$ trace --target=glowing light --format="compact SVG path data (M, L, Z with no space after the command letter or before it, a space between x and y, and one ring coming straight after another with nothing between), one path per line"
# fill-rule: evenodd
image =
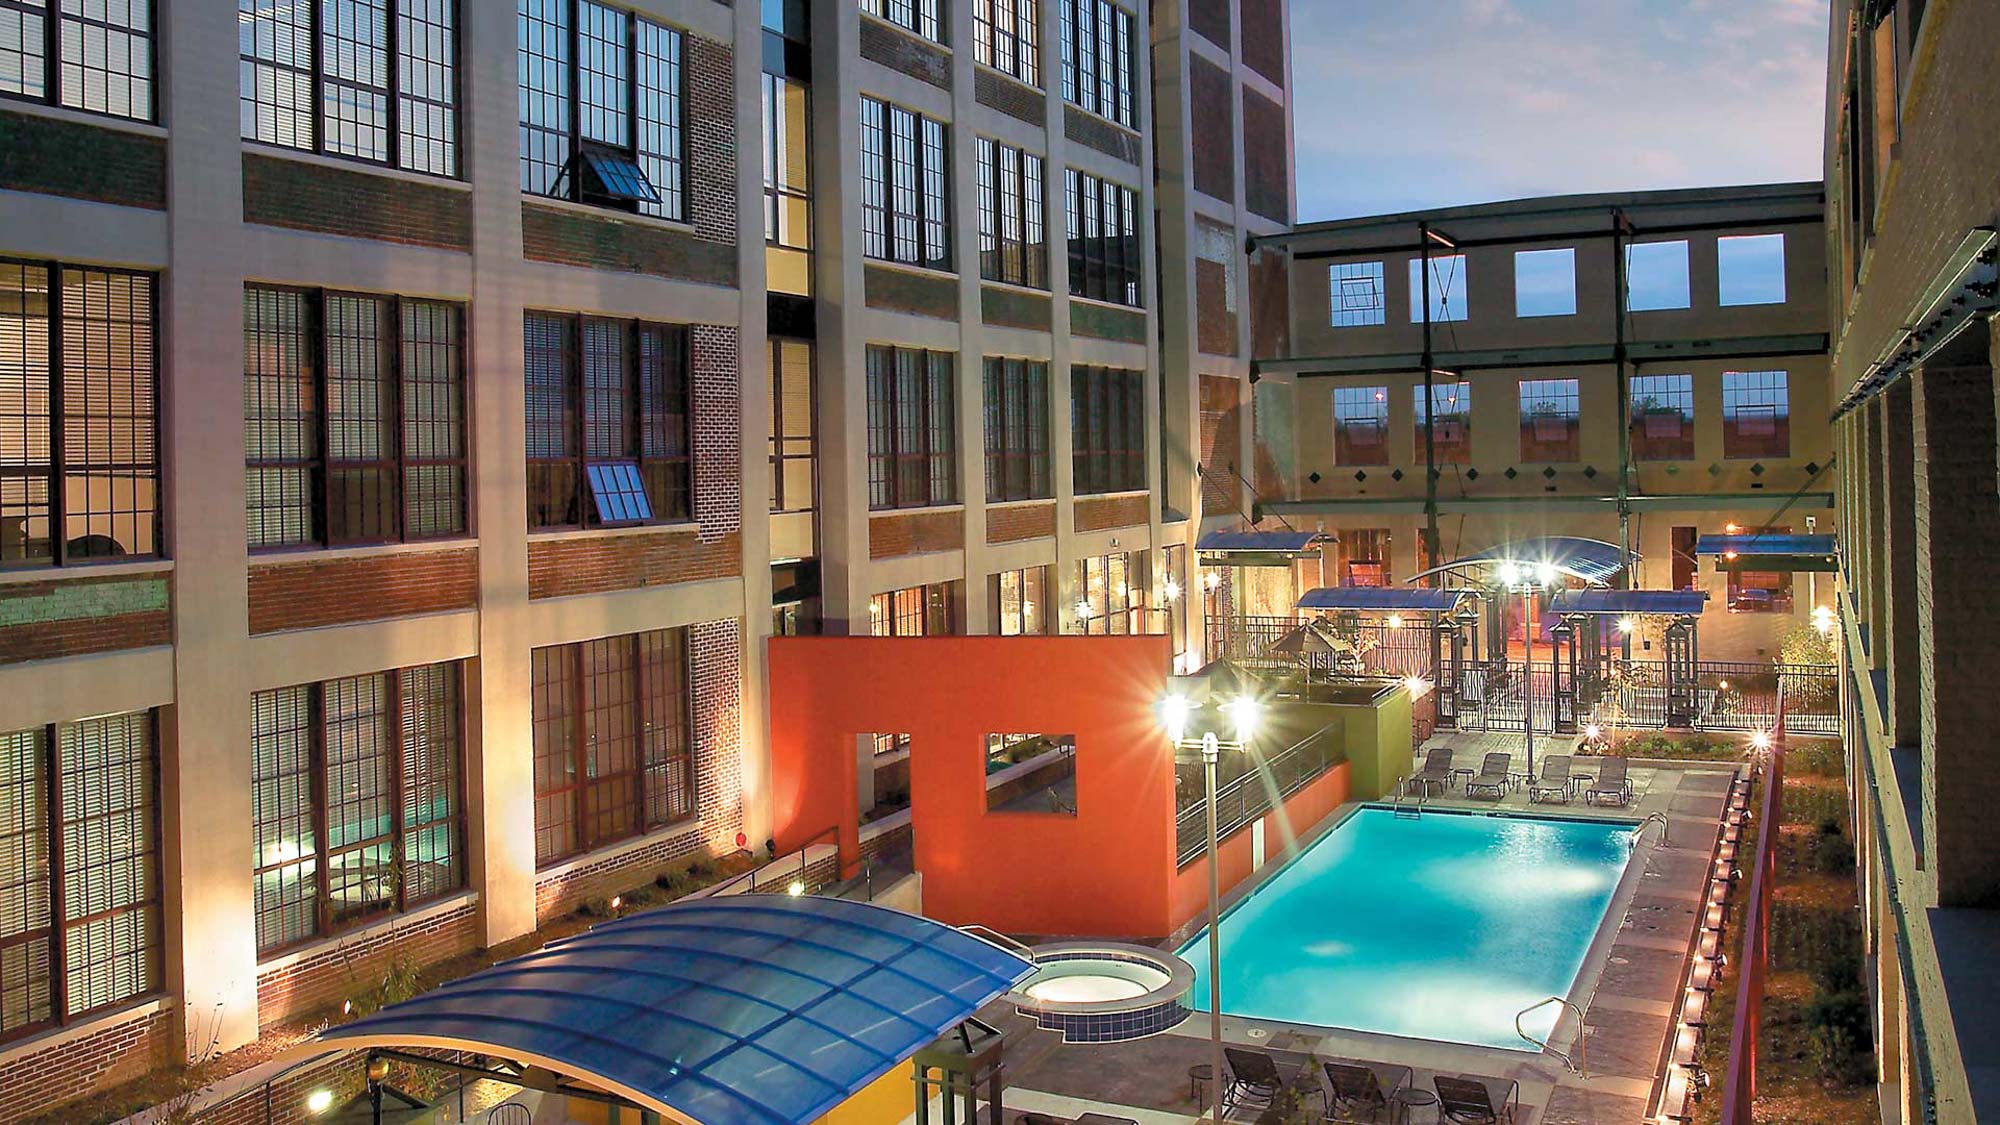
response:
M1170 603L1177 601L1182 593L1178 582L1169 578L1165 583L1163 589L1163 599Z
M1585 739L1594 741L1600 738L1602 733L1601 729L1596 723L1586 724L1585 731Z
M1388 629L1400 629L1403 624L1403 620L1400 614L1391 613L1386 619L1385 623Z
M613 911L619 910L622 905L622 896L613 896L609 903L609 908Z
M308 1113L315 1115L323 1114L331 1108L334 1098L332 1091L325 1089L319 1089L311 1092L306 1098L305 1107Z
M1501 584L1509 586L1515 585L1521 578L1520 568L1514 562L1505 562L1498 568L1498 576Z
M1636 620L1631 616L1622 616L1617 619L1617 628L1620 633L1631 634L1636 628Z
M869 607L869 611L872 616L879 616L882 611L882 607L879 602L871 601Z
M1740 525L1734 522L1728 522L1725 526L1725 533L1733 535L1739 533L1740 529Z
M1721 680L1719 683L1719 690L1724 691L1730 690L1729 682L1726 680Z
M1093 607L1087 598L1080 598L1074 608L1076 618L1081 621L1088 621L1093 615Z
M1405 678L1403 682L1404 686L1414 700L1420 698L1431 690L1431 683L1423 677L1414 675Z
M787 886L787 894L793 897L797 897L802 896L805 892L805 886L802 880L794 880Z
M1751 744L1754 749L1761 750L1765 750L1769 748L1771 744L1770 734L1760 731L1753 734L1751 738Z
M349 1000L344 1000L342 1004L342 1012L343 1016L352 1014L353 1006L351 999Z
M1209 590L1213 591L1220 587L1221 577L1219 572L1211 570L1205 574L1204 580Z
M1728 550L1724 552L1724 560L1735 560L1738 556L1737 552L1733 550Z
M1252 740L1259 720L1261 708L1255 699L1249 696L1242 696L1224 705L1223 710L1230 717L1239 741L1246 743Z
M1544 585L1553 584L1556 579L1557 573L1556 569L1552 564L1544 562L1538 566L1536 573L1539 582Z
M1160 706L1160 717L1170 740L1177 743L1183 739L1188 720L1195 706L1185 695L1173 694L1163 699Z

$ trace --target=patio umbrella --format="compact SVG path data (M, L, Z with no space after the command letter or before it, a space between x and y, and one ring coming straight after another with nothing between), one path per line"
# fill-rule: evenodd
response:
M1290 631L1271 645L1269 651L1274 654L1292 656L1323 654L1349 655L1357 651L1352 643L1334 634L1321 622L1307 622Z

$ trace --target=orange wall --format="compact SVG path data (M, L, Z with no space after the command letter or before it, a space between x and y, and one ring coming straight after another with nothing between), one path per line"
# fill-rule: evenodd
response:
M858 855L855 738L864 732L911 734L911 807L916 866L923 875L924 914L955 925L977 923L1015 934L1155 937L1169 933L1174 860L1172 761L1154 710L1165 691L1171 652L1165 637L773 637L769 643L773 815L778 849L786 852L837 824L844 861ZM988 733L1064 733L1076 736L1077 814L988 813L985 802L984 738Z
M1350 765L1343 761L1287 798L1282 814L1294 835L1304 835L1349 799ZM1206 915L1208 867L1205 856L1179 870L1173 879L1170 924L1164 933L1172 933L1191 920ZM1221 894L1226 897L1232 888L1253 874L1252 828L1247 825L1220 843L1218 850ZM1266 863L1281 862L1287 837L1280 821L1281 813L1275 809L1262 817L1265 828Z

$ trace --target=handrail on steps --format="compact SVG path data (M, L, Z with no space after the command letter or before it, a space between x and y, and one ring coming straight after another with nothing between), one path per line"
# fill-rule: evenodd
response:
M1670 823L1666 813L1655 811L1647 815L1639 824L1628 839L1628 852L1635 852L1648 825L1658 823L1661 827L1660 843L1669 844Z
M780 860L794 854L789 852L781 857L775 857L768 863L757 866L712 886L706 890L706 896L717 896L726 892L737 883L748 879L748 884L743 893L755 893L757 889L757 876L778 866ZM823 839L831 837L837 853L839 845L839 824L833 824L815 833L796 849L799 860L795 878L804 885L809 864L808 856L811 849Z
M970 924L957 927L961 932L988 940L1005 948L1020 952L1031 962L1036 960L1032 948L1016 939L980 924Z
M1561 1060L1567 1069L1578 1077L1587 1078L1587 1054L1583 1011L1575 1004L1563 997L1552 995L1517 1012L1515 1019L1515 1029L1521 1038ZM1547 1041L1536 1038L1528 1033L1522 1025L1522 1020L1526 1015L1552 1003L1561 1005L1564 1010L1575 1012L1578 1023L1578 1033L1574 1049L1574 1058L1569 1054L1554 1049ZM1557 1021L1558 1026L1561 1018L1560 1012Z

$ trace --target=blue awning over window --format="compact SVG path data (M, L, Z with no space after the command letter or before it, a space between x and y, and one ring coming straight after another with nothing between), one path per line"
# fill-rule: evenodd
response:
M1552 536L1519 540L1478 551L1413 576L1408 581L1414 583L1435 574L1446 574L1474 581L1488 581L1491 572L1508 563L1532 569L1547 564L1560 573L1596 585L1606 585L1624 566L1623 552L1618 545L1588 538Z
M1459 601L1469 595L1464 589L1453 589L1393 586L1389 587L1324 587L1310 590L1299 599L1298 608L1303 609L1415 612L1440 612L1452 610Z
M817 1119L1027 977L1033 965L1005 949L941 923L871 904L812 896L740 895L676 904L612 921L320 1034L301 1049L438 1048L465 1050L549 1069L674 1118L709 1125L800 1125Z
M1833 556L1836 549L1834 535L1821 535L1744 533L1731 535L1701 535L1697 542L1695 554L1719 556L1733 554L1741 556Z
M1211 531L1200 536L1196 545L1198 551L1210 553L1249 552L1264 553L1304 551L1326 538L1322 532L1279 531Z
M1561 590L1550 601L1549 612L1556 614L1661 614L1677 616L1695 616L1703 612L1708 596L1705 592L1688 590L1591 590Z

